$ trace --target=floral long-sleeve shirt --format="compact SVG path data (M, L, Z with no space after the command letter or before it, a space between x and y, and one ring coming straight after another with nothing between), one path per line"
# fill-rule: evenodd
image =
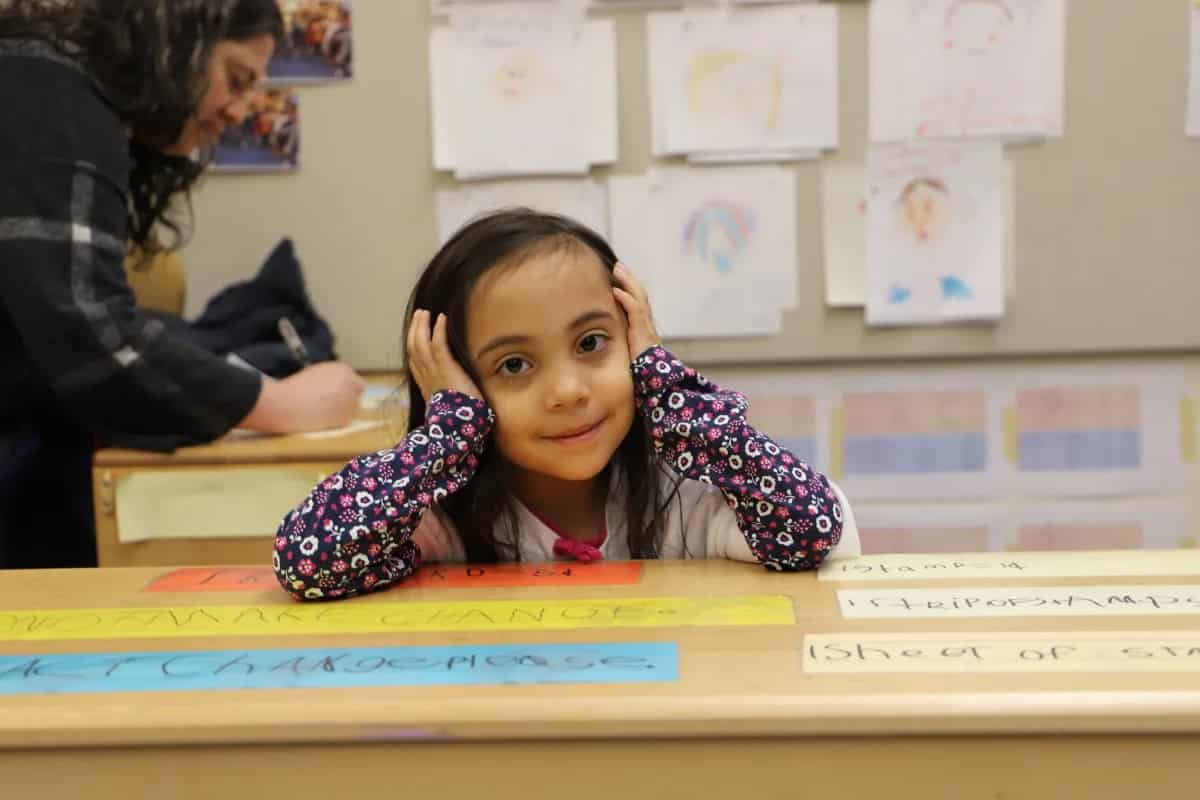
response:
M662 461L683 479L679 488L680 501L667 516L660 551L663 557L723 557L756 562L776 570L814 569L840 540L849 510L840 492L823 476L746 422L747 402L742 395L720 389L659 346L641 353L632 364L637 410ZM430 397L424 425L408 433L394 448L358 457L316 486L304 501L284 518L275 540L274 568L281 585L297 599L335 598L374 591L404 579L424 560L463 560L463 547L451 523L435 507L473 478L496 417L481 399L445 390ZM561 536L523 505L519 510L521 560L546 561L576 549L555 547ZM618 481L613 482L606 509L606 535L590 547L596 558L630 558Z

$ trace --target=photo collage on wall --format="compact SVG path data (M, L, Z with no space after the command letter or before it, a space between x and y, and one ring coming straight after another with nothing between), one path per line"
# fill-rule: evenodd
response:
M262 85L251 90L246 100L243 119L223 132L212 153L211 170L218 172L293 172L300 167L300 96L297 86L326 83L339 83L353 78L352 4L346 0L277 0L284 25L284 33L267 68L266 78Z

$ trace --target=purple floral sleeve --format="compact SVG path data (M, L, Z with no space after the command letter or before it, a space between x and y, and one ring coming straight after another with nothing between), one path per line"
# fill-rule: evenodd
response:
M376 591L410 575L420 563L420 551L411 538L424 512L434 503L456 491L473 477L495 415L482 400L452 391L442 391L429 398L425 425L412 431L394 448L360 456L316 486L303 502L285 517L276 535L273 565L279 584L297 599L330 599Z
M800 570L816 568L841 537L843 511L827 478L755 429L746 420L747 399L735 392L725 392L659 346L642 352L632 364L637 402L656 448L665 461L682 476L717 486L723 493L753 554L764 567L780 570Z

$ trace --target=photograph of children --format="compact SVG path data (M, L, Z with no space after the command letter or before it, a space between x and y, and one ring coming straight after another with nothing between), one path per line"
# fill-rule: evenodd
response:
M344 0L277 0L284 22L285 34L268 66L267 81L278 84L320 82L346 80L353 77L351 3Z
M240 125L230 127L225 130L214 149L211 165L214 171L293 171L298 167L299 153L299 99L295 90L265 88L254 91L248 99L246 116Z

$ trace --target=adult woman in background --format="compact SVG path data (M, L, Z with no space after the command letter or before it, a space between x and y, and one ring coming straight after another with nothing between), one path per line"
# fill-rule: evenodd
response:
M174 213L204 167L190 156L213 145L225 127L242 120L249 91L263 75L283 26L274 0L14 0L0 6L0 97L4 98L5 121L0 127L0 567L84 566L95 563L89 459L96 441L127 446L168 437L177 445L207 442L236 427L279 433L335 427L352 420L364 382L340 362L315 365L281 381L271 381L172 337L137 308L122 266L130 243L148 252L180 244L183 228Z

